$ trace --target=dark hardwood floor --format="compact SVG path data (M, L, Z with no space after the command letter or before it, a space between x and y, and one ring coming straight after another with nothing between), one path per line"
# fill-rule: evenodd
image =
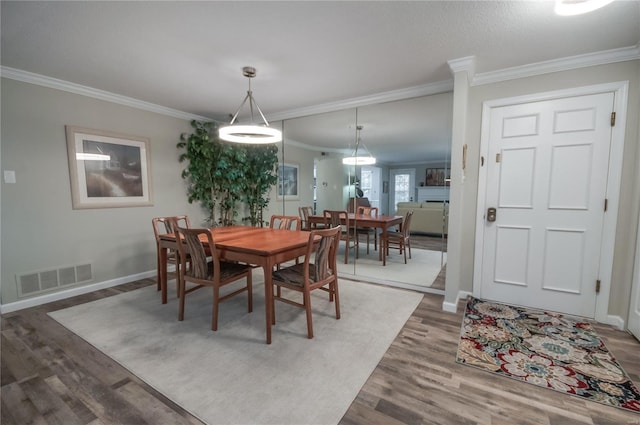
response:
M443 296L426 294L342 419L341 424L615 424L640 424L640 416L617 409L503 378L455 363L462 313L452 314L441 311ZM198 420L84 341L47 316L47 312L156 284L154 280L143 280L121 286L4 315L1 320L1 399L0 422L5 425L22 424L137 424L200 424ZM640 344L628 334L603 325L596 325L598 332L636 383L640 384Z

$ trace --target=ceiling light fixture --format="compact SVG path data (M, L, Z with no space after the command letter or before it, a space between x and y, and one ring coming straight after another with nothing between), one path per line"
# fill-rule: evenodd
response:
M219 137L223 140L237 143L252 144L266 144L280 142L282 139L282 134L279 130L269 127L269 124L261 110L253 97L251 86L251 78L255 77L256 73L256 69L252 67L243 67L243 75L249 79L249 88L243 101L231 119L229 125L219 128ZM247 101L249 101L249 106L251 117L251 125L234 125L240 111ZM258 111L263 122L263 125L255 124L254 117L254 107Z
M364 145L361 140L360 133L363 128L362 124L355 127L357 131L356 138L356 145L355 150L351 156L343 158L342 162L346 165L372 165L376 163L376 158L368 151ZM362 151L359 150L360 145L362 145ZM366 155L362 154L366 152Z
M605 6L614 0L556 0L555 7L555 13L564 16L569 16L582 14L590 12Z

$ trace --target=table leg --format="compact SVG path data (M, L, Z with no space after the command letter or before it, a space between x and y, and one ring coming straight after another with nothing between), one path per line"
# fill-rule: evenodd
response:
M274 265L270 257L263 266L264 275L265 297L265 312L266 334L266 343L271 345L271 329L273 317L272 304L273 306L273 294L272 273Z
M168 248L160 246L159 251L159 266L158 277L162 293L162 305L167 303L167 254Z

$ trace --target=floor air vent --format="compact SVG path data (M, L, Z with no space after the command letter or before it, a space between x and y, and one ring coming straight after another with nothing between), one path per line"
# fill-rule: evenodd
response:
M92 280L92 266L90 263L79 265L62 267L58 269L47 270L38 272L31 272L17 276L18 296L21 297L32 296L37 294L51 291L63 287L80 283L88 282Z

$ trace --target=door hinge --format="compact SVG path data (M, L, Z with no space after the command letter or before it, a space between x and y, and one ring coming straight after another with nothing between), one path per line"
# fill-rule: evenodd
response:
M616 112L612 112L611 115L611 127L615 126L616 118Z
M606 212L608 208L608 200L609 199L605 198L604 203L604 211Z
M497 153L496 156L496 163L500 163L501 161L501 153Z
M596 280L596 294L599 294L601 285L601 281L599 280L600 279Z

